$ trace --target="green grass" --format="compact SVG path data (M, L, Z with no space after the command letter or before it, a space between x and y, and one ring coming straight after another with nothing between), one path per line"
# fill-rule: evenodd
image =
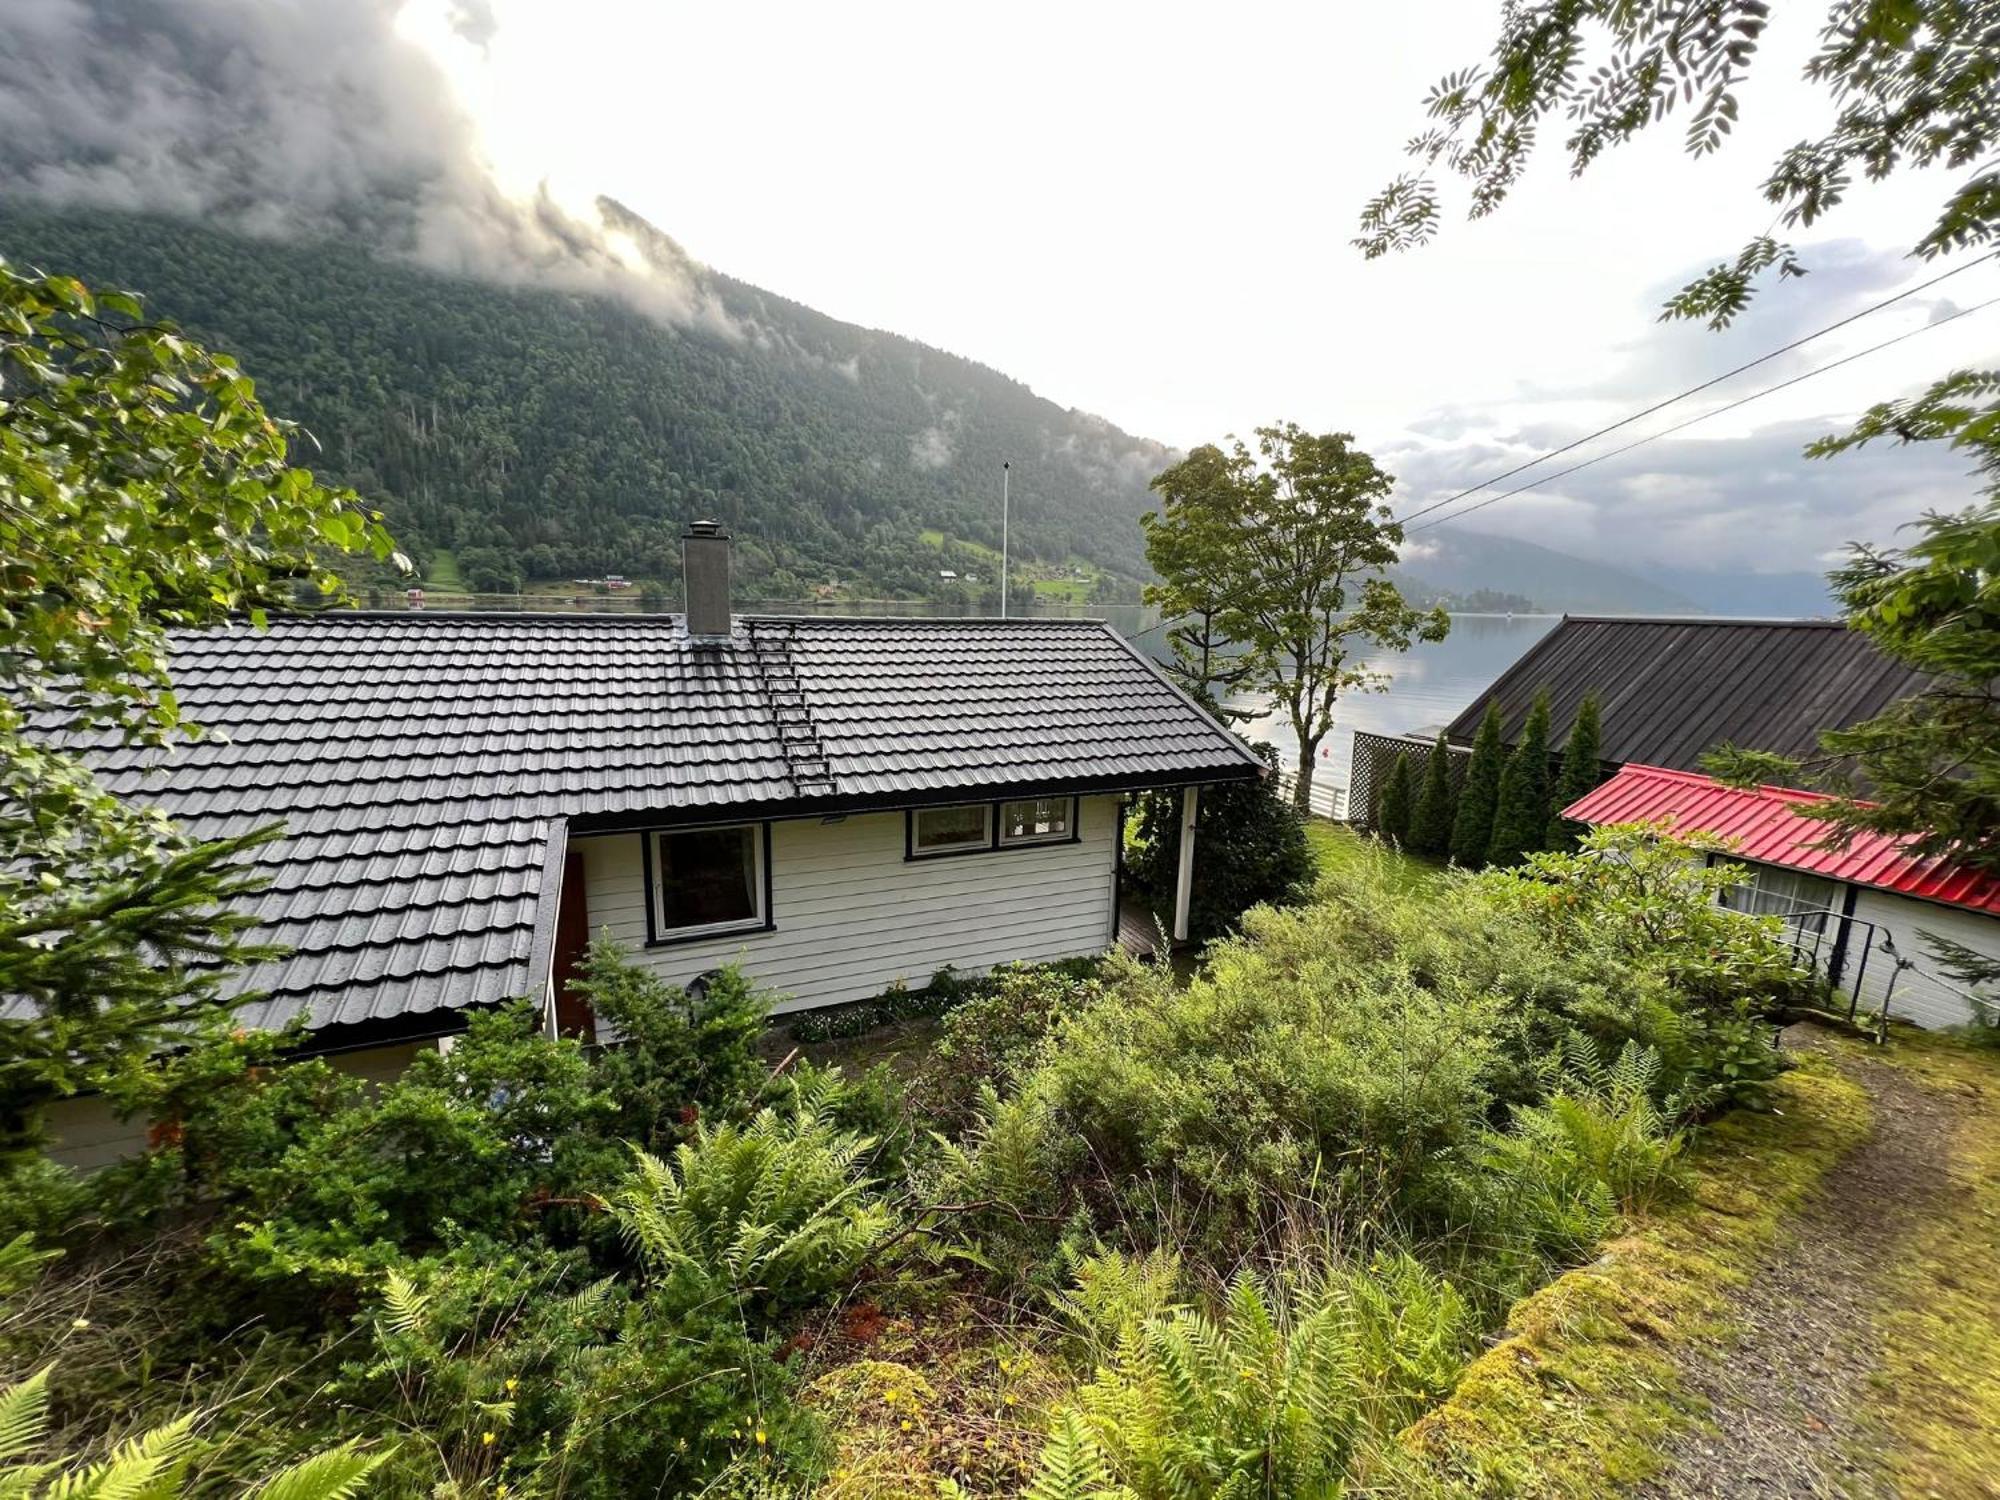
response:
M1403 853L1358 833L1345 825L1313 817L1306 822L1307 839L1321 875L1352 870L1367 862L1379 861L1390 882L1399 889L1415 892L1443 875L1442 867L1428 860Z
M1059 579L1035 579L1032 584L1034 593L1039 597L1056 598L1075 605L1087 604L1095 580L1082 580L1071 578Z
M2000 1496L2000 1050L1928 1033L1914 1033L1873 1054L1913 1075L1925 1088L1950 1096L1961 1121L1943 1163L1950 1188L1885 1262L1887 1296L1876 1328L1882 1360L1874 1376L1871 1415L1886 1442L1872 1435L1865 1447L1878 1454L1902 1494L1914 1496Z
M447 592L465 592L465 584L454 553L447 549L437 549L433 554L423 580L425 586Z
M941 530L930 529L919 532L920 541L927 545L942 549L948 543L976 555L994 564L999 562L1000 554L997 550L964 538L949 536Z

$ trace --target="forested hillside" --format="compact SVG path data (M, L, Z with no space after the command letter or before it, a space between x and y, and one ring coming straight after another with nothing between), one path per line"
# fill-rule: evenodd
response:
M1014 556L1056 564L1076 558L1130 579L1145 573L1138 517L1168 450L1048 401L989 368L894 335L862 329L709 271L695 271L725 316L669 328L611 300L442 277L346 243L248 240L174 220L0 203L0 256L144 292L149 308L237 355L271 409L303 421L324 449L301 460L369 495L420 564L438 550L496 549L528 579L619 573L670 580L678 575L678 526L690 517L716 515L735 530L746 586L770 597L796 596L834 578L856 593L926 594L950 560L936 534L998 547L1000 463L1014 463ZM679 256L671 242L628 220L654 255Z

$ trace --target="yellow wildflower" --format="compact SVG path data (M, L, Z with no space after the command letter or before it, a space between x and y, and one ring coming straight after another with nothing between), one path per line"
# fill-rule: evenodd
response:
M767 1435L764 1429L758 1428L754 1434L754 1440L759 1446L767 1444Z
M496 1434L489 1430L482 1433L481 1440L483 1446L492 1446L497 1441Z
M912 1421L905 1419L900 1422L900 1427L902 1431L907 1432L911 1431L913 1427Z
M504 1383L504 1388L508 1394L514 1394L518 1389L519 1384L518 1379L510 1377Z

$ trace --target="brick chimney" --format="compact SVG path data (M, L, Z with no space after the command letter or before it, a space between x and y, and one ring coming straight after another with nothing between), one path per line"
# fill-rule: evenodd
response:
M731 633L730 537L721 524L713 520L691 521L682 535L685 612L688 632L696 638L727 639Z

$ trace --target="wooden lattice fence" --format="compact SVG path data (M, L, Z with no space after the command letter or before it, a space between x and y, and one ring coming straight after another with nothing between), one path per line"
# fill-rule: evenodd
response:
M1411 739L1356 730L1354 737L1346 810L1348 820L1357 826L1372 827L1380 789L1386 785L1398 754L1407 754L1410 758L1413 788L1421 786L1436 747L1434 740ZM1463 783L1470 750L1447 745L1448 771L1455 792Z

